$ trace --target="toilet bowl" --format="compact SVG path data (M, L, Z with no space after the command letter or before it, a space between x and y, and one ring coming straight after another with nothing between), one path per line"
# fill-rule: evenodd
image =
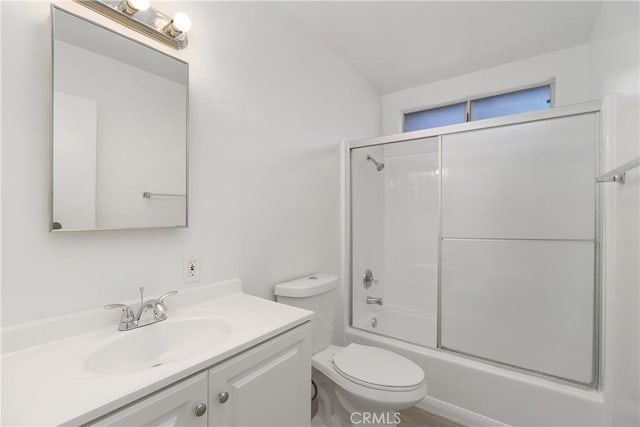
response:
M342 347L331 345L312 356L312 366L324 375L340 388L337 392L340 403L347 409L363 410L399 411L413 406L425 397L427 389L423 371L419 366L400 355L383 349L355 344L350 344L346 347Z
M276 285L274 292L279 302L314 311L315 315L312 321L312 357L313 377L321 391L320 396L325 396L323 416L333 420L322 420L328 425L334 424L341 425L363 424L372 425L393 425L400 421L397 412L415 405L426 396L427 387L423 370L416 364L405 357L384 349L351 343L345 347L330 344L332 333L337 277L329 274L317 274Z

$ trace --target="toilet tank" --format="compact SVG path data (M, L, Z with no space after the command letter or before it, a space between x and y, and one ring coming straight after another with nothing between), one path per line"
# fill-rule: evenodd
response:
M337 276L330 274L315 274L275 285L274 292L277 302L313 311L315 315L312 321L312 353L315 353L327 347L331 342L333 331L335 308L337 302Z

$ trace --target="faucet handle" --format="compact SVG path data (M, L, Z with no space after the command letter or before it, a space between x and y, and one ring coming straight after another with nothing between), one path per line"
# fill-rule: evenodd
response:
M103 308L108 309L121 308L123 313L122 314L122 320L129 321L133 321L134 319L134 314L132 308L125 304L111 304L103 306L105 307Z
M164 301L167 297L175 295L179 292L175 290L167 292L158 298L157 302L157 306L161 311L165 311L168 310L168 309L164 303Z
M104 309L108 309L121 308L124 310L128 309L126 308L131 308L127 305L123 304L109 304L104 306Z

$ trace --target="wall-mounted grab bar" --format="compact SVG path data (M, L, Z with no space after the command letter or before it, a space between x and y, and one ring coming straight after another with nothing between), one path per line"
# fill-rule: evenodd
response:
M179 198L183 198L187 196L184 194L161 193L144 192L143 191L142 197L148 199L158 197Z
M640 157L638 157L596 178L596 183L615 182L622 184L625 184L626 172L632 169L640 166Z

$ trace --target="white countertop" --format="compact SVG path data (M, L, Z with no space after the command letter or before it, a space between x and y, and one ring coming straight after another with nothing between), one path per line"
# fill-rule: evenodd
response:
M190 375L196 373L259 343L310 320L314 313L241 293L240 281L233 281L202 287L200 292L189 291L179 299L166 301L170 309L166 322L187 317L206 316L223 319L231 325L232 330L228 337L204 352L186 359L138 372L113 375L92 373L85 368L84 363L88 355L119 335L134 331L117 331L119 314L115 318L112 313L107 319L113 324L88 331L82 331L76 322L85 318L90 325L104 325L104 315L99 311L86 312L76 316L68 316L2 331L11 352L2 355L2 425L75 425L88 422ZM73 335L66 335L58 330L65 324L72 324ZM41 343L34 342L34 335L53 336L57 332L56 340L41 339ZM28 347L20 348L19 342L30 342Z

